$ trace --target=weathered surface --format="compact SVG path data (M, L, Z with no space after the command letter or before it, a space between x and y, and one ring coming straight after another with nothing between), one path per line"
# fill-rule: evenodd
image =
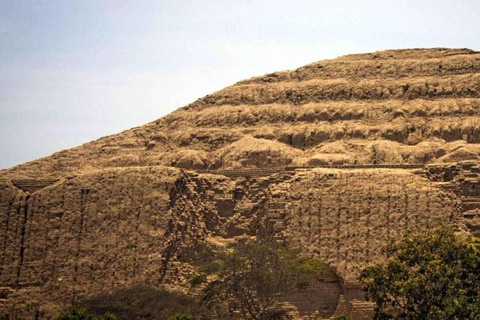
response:
M480 53L465 49L395 50L351 56L316 63L297 69L245 80L199 100L157 121L0 172L0 315L27 319L56 312L94 294L113 291L140 283L185 290L188 277L195 271L189 262L192 253L206 242L224 243L238 236L271 234L300 246L307 254L320 257L329 263L336 276L305 293L293 293L286 304L299 317L349 314L358 319L366 319L371 306L361 302L362 296L356 285L356 273L361 266L382 259L382 248L408 231L450 222L462 230L480 236Z

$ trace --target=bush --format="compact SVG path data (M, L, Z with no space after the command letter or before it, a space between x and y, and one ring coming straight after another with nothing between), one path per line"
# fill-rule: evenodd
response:
M194 317L190 315L181 313L176 313L176 314L168 318L167 320L194 320Z
M190 286L193 288L197 287L203 284L207 283L207 278L205 274L195 274L189 281Z
M108 311L115 313L118 319L125 320L139 319L164 320L169 318L178 314L192 314L197 306L197 299L179 292L172 292L162 289L154 288L142 285L120 290L114 293L95 296L85 301L81 302L81 306L95 314L102 314Z
M389 247L386 252L389 260L384 264L377 264L364 268L361 272L359 278L365 290L367 299L376 302L375 319L480 319L480 251L479 243L455 235L453 231L447 228L440 228L432 230L426 230L417 235L407 237L403 240Z
M112 313L108 312L101 316L95 316L90 313L84 309L78 309L66 312L62 312L60 315L55 318L55 320L117 320L116 316Z

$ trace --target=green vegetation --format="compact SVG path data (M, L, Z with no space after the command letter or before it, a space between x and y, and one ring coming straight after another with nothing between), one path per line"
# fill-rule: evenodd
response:
M286 319L288 314L279 307L278 303L287 293L300 289L305 289L312 285L315 278L320 274L329 272L328 267L319 260L304 258L299 252L279 243L272 239L247 240L243 239L230 245L226 249L207 252L200 264L199 269L202 273L195 276L191 284L197 284L199 279L205 279L205 285L202 298L202 307L210 316L218 319L227 318L236 311L240 312L243 318L264 320L271 319ZM212 280L208 281L207 275L213 275Z
M180 313L176 313L176 314L168 318L167 320L194 320L194 317L192 315Z
M299 251L290 249L285 245L271 239L250 240L242 239L224 248L207 246L197 256L194 262L197 266L198 271L190 280L191 289L201 287L202 296L200 300L184 294L145 286L138 286L127 289L123 289L111 294L98 295L80 303L81 309L61 314L55 320L108 320L127 319L190 320L231 319L232 315L243 318L263 320L289 319L288 315L278 303L284 295L296 290L304 290L312 286L318 275L331 272L326 264L317 259L310 259L301 255Z
M81 303L82 307L94 314L102 314L106 312L111 312L115 314L118 319L126 319L124 320L137 319L164 320L173 317L178 317L171 319L180 320L185 320L189 318L179 318L180 314L188 315L193 314L197 307L198 301L194 298L180 292L172 292L162 289L142 285L126 289L119 290L111 294L105 294L92 297Z
M432 230L427 230L415 236L409 236L387 249L387 263L368 266L361 271L359 278L363 285L368 299L376 303L375 314L375 319L480 319L480 246L478 241L473 241L455 235L453 231L447 228L439 228Z
M84 309L77 309L70 311L66 312L62 312L60 315L55 318L55 320L117 320L116 316L112 313L108 312L101 316L95 316L90 313Z
M281 300L289 293L310 288L320 274L330 273L328 266L320 260L303 257L300 252L272 239L241 239L225 247L208 246L198 254L194 261L198 270L190 280L191 289L202 293L199 301L185 294L142 286L121 290L113 294L93 297L80 305L85 308L61 314L54 320L106 320L125 319L197 320L238 318L260 320L270 320L289 319L287 312L282 309ZM456 235L450 228L438 228L407 236L386 249L387 261L363 268L358 278L364 287L367 299L376 303L374 319L480 319L480 241Z

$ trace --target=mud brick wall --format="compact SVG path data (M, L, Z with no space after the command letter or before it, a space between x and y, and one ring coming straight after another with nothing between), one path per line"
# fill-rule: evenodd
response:
M312 292L295 293L287 303L300 315L332 315L340 295L344 295L350 313L355 299L362 299L349 285L355 282L358 268L372 261L381 261L381 251L389 242L400 239L407 230L432 226L445 221L456 223L461 220L461 207L454 192L437 186L438 182L429 180L426 173L418 174L402 169L355 168L345 169L317 168L291 169L269 175L228 176L208 173L198 173L163 167L140 168L114 168L62 180L32 193L23 191L7 181L1 185L0 202L2 225L0 237L3 262L0 271L0 286L5 293L0 305L3 313L27 319L37 314L51 314L94 294L110 292L139 283L178 289L187 288L187 280L195 271L189 262L193 252L209 241L220 242L240 236L262 236L271 235L299 246L308 254L326 260L340 278L332 282L320 282Z
M138 283L160 286L165 275L161 269L173 243L177 253L184 249L182 244L187 242L193 245L203 237L202 230L203 224L195 222L195 215L182 216L183 209L191 205L184 193L183 186L177 183L181 178L180 171L173 169L158 169L150 168L145 170L126 169L105 171L66 180L32 194L27 194L4 185L2 191L2 226L0 235L2 262L0 272L0 287L9 288L10 292L3 303L3 312L14 316L29 318L33 309L38 313L44 308L58 308L71 305L93 293L108 292Z
M445 222L458 223L461 218L458 202L453 194L436 187L429 181L411 174L400 174L396 171L378 170L370 172L346 172L317 169L310 172L299 172L293 176L291 180L276 187L281 190L285 208L285 219L271 218L275 223L283 226L281 234L303 248L327 261L346 282L355 282L358 268L372 261L379 261L382 257L382 250L387 244L400 239L409 229L417 230L434 226Z
M433 165L427 166L426 171L430 180L435 181L442 181L441 188L454 192L461 203L461 209L463 218L462 222L469 231L475 236L480 237L480 167L476 161L463 161L449 166Z

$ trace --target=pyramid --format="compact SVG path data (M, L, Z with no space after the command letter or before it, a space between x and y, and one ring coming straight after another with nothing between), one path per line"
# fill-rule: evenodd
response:
M205 243L224 243L241 236L273 236L299 246L309 255L321 258L330 265L343 288L331 299L338 301L340 294L348 301L363 298L355 278L360 267L383 259L382 248L409 232L449 222L464 232L480 235L480 52L467 49L424 49L392 50L364 54L356 54L310 64L292 71L283 71L245 80L196 101L156 121L24 164L0 172L0 315L30 319L40 312L65 309L88 297L101 293L112 292L138 284L182 290L187 288L189 278L195 271L190 261L193 252Z

